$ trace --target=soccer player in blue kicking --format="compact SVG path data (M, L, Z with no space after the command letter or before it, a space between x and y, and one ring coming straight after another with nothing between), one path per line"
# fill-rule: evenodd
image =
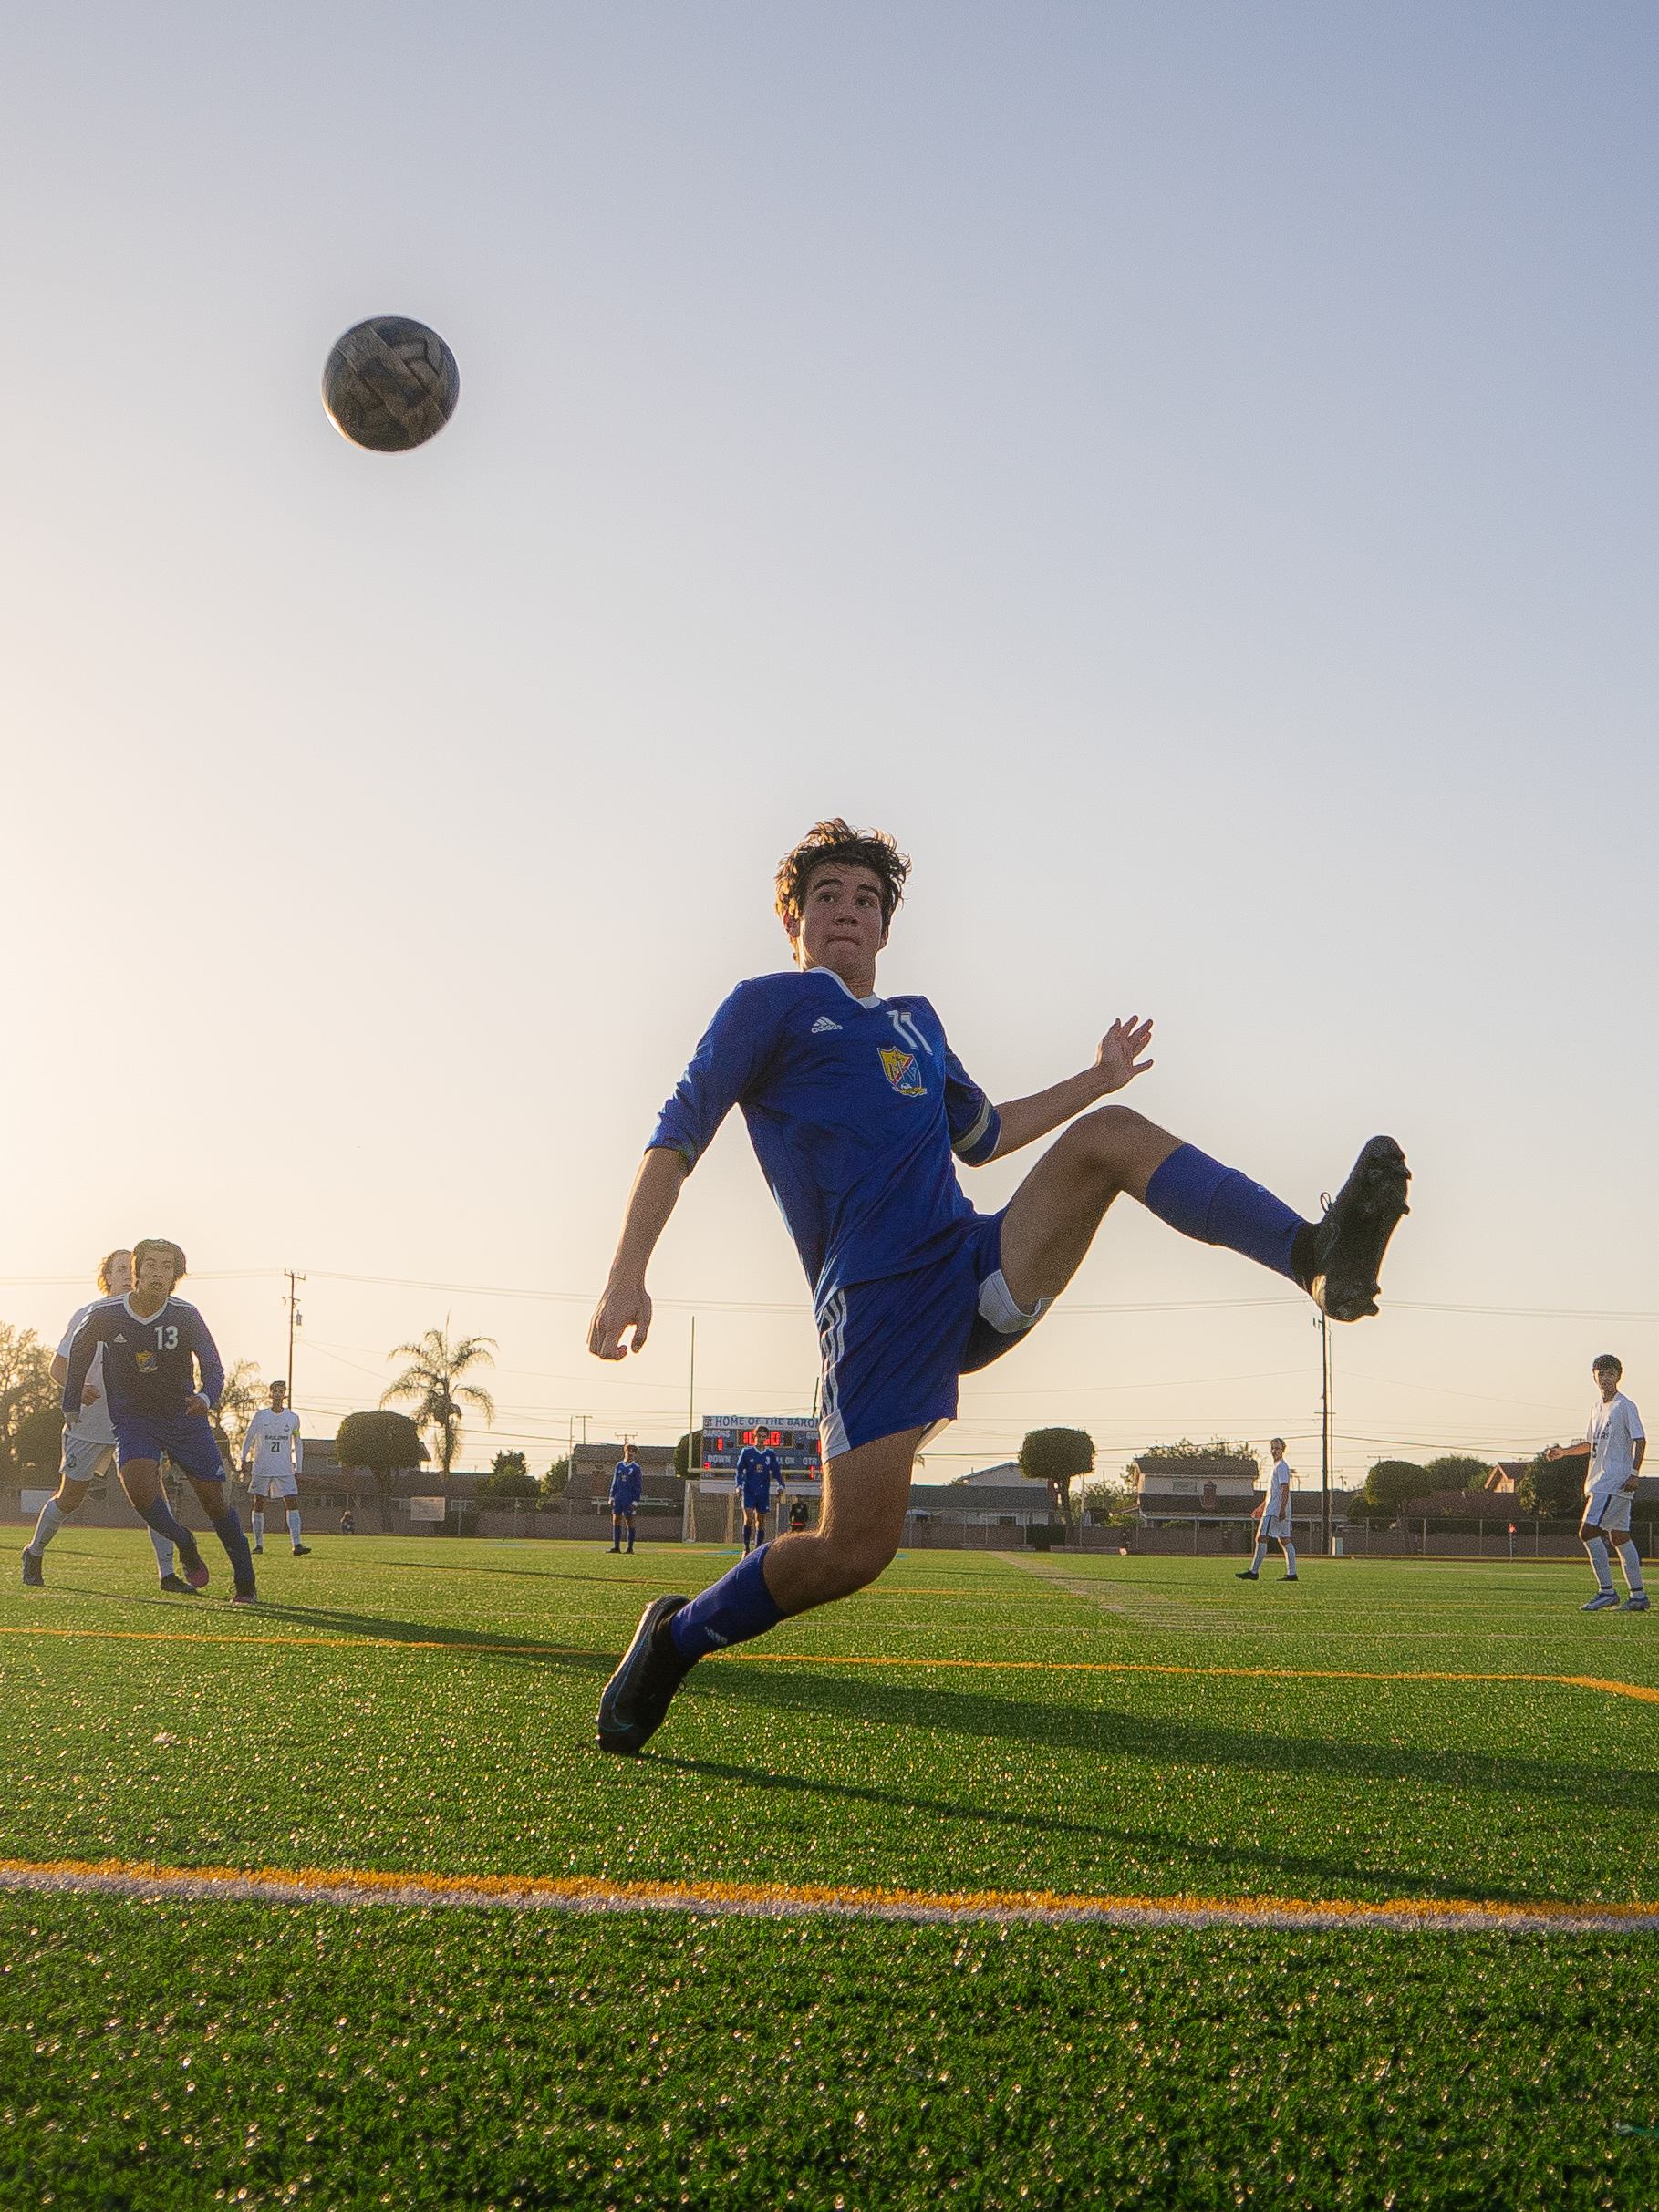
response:
M631 1555L635 1547L637 1509L642 1490L643 1477L641 1466L634 1458L630 1440L624 1439L623 1457L614 1467L609 1494L613 1528L612 1554L620 1552L623 1527L626 1523L627 1538L627 1552Z
M771 1504L771 1494L774 1485L781 1491L785 1487L779 1455L772 1449L746 1445L739 1455L734 1475L743 1506L743 1549L745 1556L765 1540L765 1519Z
M207 1418L223 1385L223 1365L198 1309L172 1294L185 1272L185 1255L169 1240L143 1239L132 1248L133 1287L127 1295L93 1307L71 1341L63 1401L67 1421L78 1417L86 1378L101 1346L104 1383L114 1427L118 1472L128 1497L150 1527L177 1546L191 1587L202 1588L210 1578L193 1535L173 1516L161 1490L158 1462L162 1452L183 1471L233 1565L234 1603L255 1603L255 1582L247 1540L227 1493L225 1471Z
M1374 1314L1383 1254L1406 1204L1408 1168L1395 1140L1374 1137L1320 1221L1306 1221L1265 1189L1125 1107L1098 1103L1146 1070L1151 1022L1115 1020L1087 1069L1040 1092L996 1106L966 1073L926 998L879 997L875 974L910 865L886 834L861 835L838 819L818 824L779 865L777 904L796 968L740 984L719 1009L658 1124L634 1183L608 1282L590 1324L589 1350L613 1360L643 1349L651 1323L646 1269L685 1181L732 1105L738 1105L811 1282L822 1355L823 1504L818 1527L764 1543L696 1598L665 1595L649 1605L599 1704L600 1747L633 1754L662 1723L678 1686L699 1659L869 1585L890 1562L901 1539L916 1452L957 1411L959 1380L1011 1349L1071 1280L1114 1198L1124 1192L1183 1235L1237 1250L1301 1286L1332 1319ZM980 1215L960 1190L955 1169L999 1160L1071 1122L999 1214Z

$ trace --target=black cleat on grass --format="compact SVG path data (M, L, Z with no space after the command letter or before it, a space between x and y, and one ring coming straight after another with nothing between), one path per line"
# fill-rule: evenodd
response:
M24 1586L27 1587L41 1588L46 1587L42 1562L39 1556L26 1547L22 1554L22 1578Z
M292 1552L292 1556L296 1557L310 1555L312 1547L302 1543L294 1545Z
M627 1653L601 1695L596 1738L601 1750L636 1756L664 1721L672 1698L694 1663L682 1658L668 1635L668 1622L690 1601L682 1595L660 1597L646 1607Z
M160 1579L159 1588L162 1591L173 1594L181 1594L192 1597L197 1594L189 1584L175 1573L170 1573Z
M1382 1260L1397 1222L1410 1210L1405 1200L1410 1175L1401 1146L1392 1138L1378 1135L1366 1143L1335 1201L1327 1201L1322 1220L1298 1232L1292 1261L1297 1280L1330 1318L1346 1322L1376 1314Z

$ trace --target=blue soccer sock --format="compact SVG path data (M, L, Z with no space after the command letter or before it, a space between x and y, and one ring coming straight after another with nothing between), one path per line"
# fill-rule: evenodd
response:
M766 1587L763 1566L766 1546L761 1546L746 1556L727 1574L671 1617L668 1633L681 1658L690 1662L711 1652L763 1635L784 1617Z
M174 1516L160 1490L148 1506L135 1504L135 1508L152 1530L176 1546L189 1566L199 1556L199 1550L194 1537Z
M1160 1219L1188 1237L1232 1249L1297 1282L1292 1254L1298 1232L1311 1225L1270 1193L1239 1171L1228 1169L1192 1145L1183 1144L1153 1172L1144 1204Z
M255 1580L249 1546L235 1507L230 1504L223 1516L213 1522L214 1530L230 1561L235 1587L240 1590L254 1588Z

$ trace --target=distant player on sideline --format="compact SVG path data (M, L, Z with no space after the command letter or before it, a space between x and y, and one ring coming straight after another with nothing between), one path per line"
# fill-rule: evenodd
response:
M782 1492L785 1487L780 1459L775 1450L746 1445L739 1455L734 1474L743 1505L743 1549L745 1556L765 1541L765 1519L771 1504L771 1494L774 1485Z
M627 1535L627 1552L631 1555L635 1548L636 1514L642 1489L643 1474L639 1464L633 1457L631 1442L624 1439L623 1457L614 1467L609 1494L612 1517L613 1539L610 1549L613 1554L620 1552L622 1533L625 1522Z
M1290 1493L1291 1472L1284 1461L1285 1440L1276 1437L1270 1441L1273 1458L1266 1496L1251 1516L1260 1520L1258 1538L1251 1564L1246 1570L1238 1570L1238 1578L1256 1580L1271 1540L1280 1542L1286 1564L1285 1581L1298 1580L1296 1555L1292 1540L1292 1521Z
M42 1555L60 1527L81 1509L90 1483L108 1469L116 1457L116 1439L102 1380L102 1351L94 1361L83 1388L81 1418L64 1431L59 1485L55 1495L43 1505L33 1538L23 1553L23 1580L27 1587L44 1587ZM124 1296L131 1286L131 1253L119 1247L101 1262L96 1280L104 1297ZM162 1590L193 1596L189 1585L174 1573L173 1546L152 1529L149 1533L156 1554ZM71 1318L50 1367L52 1380L61 1389L67 1376L67 1357L75 1332L97 1301L82 1306Z
M124 1297L94 1306L72 1339L63 1400L66 1419L76 1420L91 1365L101 1346L105 1390L113 1418L119 1477L129 1498L146 1523L177 1546L191 1587L201 1589L210 1578L194 1537L173 1515L161 1491L158 1463L163 1452L184 1473L231 1561L236 1603L256 1602L255 1580L248 1546L235 1508L227 1500L225 1471L207 1417L223 1385L223 1362L197 1308L171 1294L186 1266L183 1251L167 1239L143 1239L133 1247L133 1288Z
M265 1515L263 1507L267 1498L283 1497L291 1501L285 1514L294 1556L308 1556L311 1548L301 1542L302 1518L298 1504L298 1477L304 1463L298 1414L286 1409L286 1382L279 1379L269 1385L269 1406L255 1412L243 1442L241 1470L248 1478L253 1497L252 1520L254 1555L263 1554Z
M1621 1392L1622 1362L1609 1352L1594 1360L1592 1372L1601 1394L1583 1439L1567 1446L1551 1445L1545 1455L1552 1462L1570 1455L1589 1454L1584 1487L1586 1504L1579 1534L1597 1574L1599 1592L1581 1608L1591 1612L1618 1606L1605 1537L1623 1537L1616 1545L1630 1593L1623 1609L1641 1612L1650 1609L1635 1545L1630 1535L1633 1498L1645 1453L1645 1435L1636 1406Z
M938 1016L925 997L877 996L875 973L910 865L886 834L863 836L840 820L820 822L779 865L776 903L797 968L740 984L719 1010L659 1120L631 1191L608 1282L590 1324L589 1350L607 1360L643 1349L652 1318L646 1270L685 1180L736 1103L811 1281L823 1359L824 1501L818 1528L762 1544L696 1598L664 1595L648 1606L599 1707L600 1746L636 1753L661 1723L679 1684L699 1659L870 1584L892 1559L903 1533L915 1453L957 1411L959 1375L979 1370L1014 1346L1071 1280L1114 1198L1125 1192L1181 1234L1237 1250L1306 1289L1332 1318L1374 1313L1382 1256L1406 1204L1408 1168L1392 1138L1371 1139L1338 1197L1315 1225L1256 1184L1124 1107L1092 1107L1146 1070L1151 1022L1115 1020L1085 1070L1039 1093L995 1106L953 1055ZM954 1167L1004 1158L1077 1117L997 1215L979 1215L960 1190ZM991 879L984 930L1006 930L1010 898Z

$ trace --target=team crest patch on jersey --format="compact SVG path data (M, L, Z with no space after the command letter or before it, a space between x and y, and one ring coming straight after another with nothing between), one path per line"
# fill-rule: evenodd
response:
M158 1366L157 1355L153 1351L140 1350L136 1357L136 1364L139 1373L148 1373L157 1371Z
M878 1049L884 1071L894 1090L902 1096L926 1096L926 1086L920 1078L916 1055L884 1046Z

